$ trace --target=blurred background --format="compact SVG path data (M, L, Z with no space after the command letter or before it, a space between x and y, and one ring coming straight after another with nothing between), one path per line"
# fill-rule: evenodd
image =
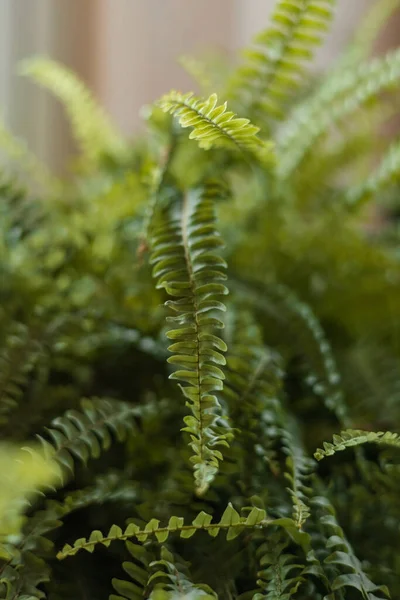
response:
M235 60L238 50L250 41L254 33L266 26L274 0L138 0L0 0L0 105L6 124L12 131L26 140L30 149L55 170L60 171L74 150L61 109L50 95L17 74L17 65L21 59L37 54L49 56L69 66L89 85L125 136L134 135L141 127L139 111L144 104L152 101L172 88L188 91L194 88L194 84L177 61L178 56L190 54L199 57L207 50L214 49L229 60ZM349 40L360 19L376 0L338 0L336 18L331 31L312 68L325 70ZM376 53L400 43L400 14L395 14L377 44Z

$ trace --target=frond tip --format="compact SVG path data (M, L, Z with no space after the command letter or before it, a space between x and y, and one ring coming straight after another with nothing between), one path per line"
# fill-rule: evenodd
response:
M190 93L182 94L176 91L172 91L160 99L159 105L163 110L177 117L182 128L192 127L189 138L198 141L200 147L206 150L215 147L234 147L245 152L255 153L260 157L265 157L271 153L271 144L265 144L258 136L259 128L252 124L248 119L239 117L227 109L227 102L218 105L218 96L214 93L205 100L199 98Z
M367 443L385 444L391 446L400 447L400 438L399 434L391 432L372 432L360 430L350 430L350 429L340 433L340 435L333 435L333 443L324 442L323 449L317 449L314 455L317 460L321 460L326 457L334 455L336 452L345 450L345 449Z
M176 326L166 334L174 343L168 348L173 354L167 361L179 368L169 377L184 383L181 388L192 415L185 417L185 431L190 434L197 493L204 494L218 469L218 463L223 457L217 447L228 444L229 432L224 432L218 422L220 406L217 398L212 392L222 390L224 374L220 367L225 365L226 344L215 334L224 324L214 314L225 310L225 305L215 297L228 294L228 289L220 282L225 279L225 262L214 250L223 244L214 226L214 211L213 200L195 190L184 197L182 201L169 216L167 222L154 236L151 262L154 266L153 276L158 279L157 288L163 288L175 299L165 302L175 315L167 319Z
M288 99L301 84L304 63L312 58L316 47L320 44L323 34L332 18L335 0L279 0L271 17L272 25L255 37L256 48L247 51L246 61L233 76L231 95L240 97L242 105L246 107L259 118L282 119Z

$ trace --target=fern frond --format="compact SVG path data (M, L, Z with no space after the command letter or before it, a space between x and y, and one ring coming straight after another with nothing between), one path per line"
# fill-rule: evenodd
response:
M321 524L327 531L329 536L326 546L332 552L324 559L324 564L329 567L335 567L334 579L331 583L332 590L339 593L343 590L348 587L357 589L365 600L377 600L383 597L390 597L389 591L385 585L380 586L373 583L369 578L363 569L361 562L356 556L352 547L346 537L336 518L335 510L327 498L318 496L313 499L313 506L320 508L322 514L319 518ZM379 596L375 595L379 592Z
M65 476L71 476L74 472L74 458L85 464L91 458L98 458L103 450L107 450L111 445L112 441L111 432L118 441L124 441L132 430L134 426L134 419L138 413L138 409L123 402L100 398L82 400L82 412L68 410L62 417L58 417L52 421L51 425L47 430L47 440L42 436L37 436L45 450L55 451L53 456L63 469Z
M333 435L333 443L324 442L323 449L317 449L314 455L317 460L321 460L326 457L334 455L336 452L345 450L349 448L361 445L367 443L375 443L379 445L387 445L400 448L400 438L399 434L391 432L373 432L358 430L353 430L349 429L340 433L340 435Z
M215 333L224 326L220 319L209 315L226 309L215 297L228 294L228 289L220 282L227 278L223 270L226 266L225 261L214 250L223 244L215 228L214 202L206 195L193 191L185 195L181 203L166 217L167 222L156 234L152 242L153 250L150 262L155 265L152 273L157 280L157 288L164 288L173 299L165 303L176 315L167 319L178 326L166 334L173 342L169 349L173 354L167 362L181 367L169 377L186 384L181 388L193 416L185 416L185 431L190 434L196 485L198 493L204 493L217 472L222 455L217 447L228 443L229 434L222 432L218 422L220 405L214 391L223 389L224 374L220 367L226 362L222 353L226 351L226 345Z
M258 472L255 466L254 453L261 459L263 472L266 463L274 474L280 470L274 446L277 418L277 411L284 373L278 356L271 349L263 347L262 331L249 312L243 306L237 307L231 303L226 321L225 336L229 349L227 357L226 376L224 387L224 395L228 404L230 417L238 432L235 438L237 442L237 456L234 460L238 463L237 470L241 472L243 485L248 495L253 488L253 482L258 481Z
M279 316L289 333L291 346L296 342L296 350L300 356L304 356L309 372L306 382L314 392L336 416L339 422L345 426L349 426L348 408L343 396L343 391L341 385L341 376L336 363L332 348L318 319L311 307L299 298L293 290L282 284L269 285L259 290L235 282L230 285L244 298L251 302L256 309L267 313L271 313L275 319L279 308Z
M124 580L113 577L112 584L118 595L112 594L109 600L139 600L147 596L152 571L151 566L155 558L155 554L149 550L146 546L126 541L126 547L134 562L130 561L124 561L122 567L129 576L131 580Z
M303 582L302 572L304 565L298 563L296 557L286 551L288 546L288 541L283 538L281 533L276 533L264 544L257 551L261 569L258 573L259 581L258 579L257 584L263 592L254 594L253 600L290 600Z
M9 414L16 408L21 397L28 382L29 376L39 359L41 348L39 343L32 339L28 328L21 323L14 323L8 330L4 343L4 347L0 353L0 427L3 427L7 422Z
M376 170L366 177L363 182L353 187L348 190L346 200L350 207L358 207L371 197L383 192L389 185L399 180L400 176L400 139L391 144L389 148L382 158Z
M5 565L3 570L0 568L0 591L1 597L7 600L41 600L45 598L45 594L42 588L44 583L50 581L51 572L50 568L46 561L31 552L27 552L24 557L24 560L17 559Z
M285 126L277 146L278 159L277 173L282 178L288 178L299 166L316 141L329 131L331 127L376 98L384 91L394 89L400 85L400 50L390 52L385 56L361 65L354 69L350 69L333 77L316 91L314 95L297 108Z
M29 77L52 92L63 104L70 120L73 132L84 156L89 162L98 162L104 155L121 156L125 150L125 146L120 135L116 131L108 119L102 108L97 103L89 90L79 78L65 66L47 58L36 57L21 62L20 73Z
M200 598L204 600L214 600L218 597L208 586L200 584L194 584L190 579L190 574L187 565L185 564L165 548L161 548L161 560L154 561L151 566L158 569L149 579L149 583L155 584L150 597L151 600L175 600L178 598L189 598L193 600Z
M190 93L182 94L176 91L172 91L159 100L159 106L165 111L177 117L181 128L192 127L189 138L197 141L200 147L206 150L216 147L233 147L243 152L253 154L264 162L272 159L272 144L263 142L258 136L259 128L251 124L249 119L239 117L227 109L227 102L218 105L218 98L216 94L212 94L208 99L204 100L197 97Z
M182 517L172 516L169 520L168 525L160 527L160 523L157 519L153 519L142 529L134 523L129 523L124 532L120 527L113 525L107 535L103 535L100 531L93 531L89 539L82 538L76 541L72 547L68 544L56 555L60 560L74 555L82 549L92 553L97 545L101 544L107 547L114 541L125 541L134 537L141 542L145 542L149 537L154 535L159 543L165 542L171 533L177 533L182 538L186 539L191 537L198 531L206 531L211 537L215 537L222 531L226 531L226 539L231 540L235 538L245 529L262 528L269 526L273 521L267 520L265 510L254 507L248 515L242 518L230 503L225 510L219 522L212 524L212 516L202 511L190 524L185 525Z
M234 98L238 96L244 109L257 118L271 121L283 118L288 99L301 83L305 62L312 58L315 49L321 42L321 36L327 29L332 17L335 0L279 0L271 17L272 26L258 34L255 39L256 49L249 49L246 53L247 60L233 76L230 95Z
M286 465L287 469L285 476L291 486L287 490L290 494L293 505L293 519L299 529L301 529L310 515L310 510L308 504L308 497L311 491L308 485L310 475L314 469L314 461L305 455L303 448L297 440L295 435L291 430L290 424L285 423L281 433L284 453L287 454Z

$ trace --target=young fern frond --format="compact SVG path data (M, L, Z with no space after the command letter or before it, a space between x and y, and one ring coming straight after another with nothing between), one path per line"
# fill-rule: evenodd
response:
M353 549L346 537L336 518L335 510L327 498L318 496L313 499L313 507L320 509L319 521L328 534L328 538L326 546L332 552L324 560L325 565L329 567L335 567L335 572L331 587L334 593L338 593L345 592L345 588L354 588L358 590L364 600L378 600L384 597L390 597L389 591L385 585L380 586L373 583L365 572L360 561L355 554ZM333 593L329 598L336 598ZM379 596L375 595L379 592Z
M97 163L105 156L122 156L126 149L120 135L116 131L103 110L93 97L91 92L79 78L65 66L47 58L36 57L23 61L20 70L23 75L28 76L52 92L63 104L70 120L73 133L86 160L93 163Z
M233 77L230 94L233 98L238 97L243 108L258 120L267 119L270 123L284 116L288 99L302 82L304 63L312 58L315 49L321 42L322 35L327 29L332 17L335 0L279 0L271 18L272 26L258 34L255 39L256 48L248 50L246 54L247 61L240 67Z
M161 560L154 561L151 566L158 570L150 576L149 583L155 585L149 598L152 600L174 600L178 598L189 598L195 600L201 598L204 600L214 600L218 597L209 587L201 584L194 584L190 579L190 574L186 564L185 564L165 548L161 548Z
M400 175L400 139L391 144L391 145L382 158L376 170L369 175L363 182L349 189L347 193L347 202L351 208L359 206L373 196L375 196L385 190L385 188L399 179Z
M134 537L143 543L151 536L155 536L159 543L165 542L171 534L175 533L184 539L190 538L198 531L206 531L211 537L215 537L222 531L226 532L226 537L228 541L235 538L246 529L261 528L269 526L273 521L267 520L265 510L254 507L248 515L241 517L230 503L225 510L219 522L212 524L212 515L202 512L198 514L191 524L185 525L184 518L173 516L169 519L168 525L160 527L160 523L156 518L149 521L143 529L134 523L129 523L124 532L119 526L113 525L107 534L103 535L100 531L93 531L89 539L82 538L75 541L73 546L68 544L56 555L60 560L76 554L82 549L92 553L97 545L101 544L107 547L114 541L125 541Z
M400 83L400 50L390 52L382 58L377 58L370 62L362 64L355 69L349 69L333 77L295 110L292 116L288 121L283 130L277 145L278 161L277 174L282 178L288 178L299 166L304 158L319 138L326 134L334 124L339 122L349 115L376 98L384 91L395 89Z
M249 119L239 117L227 109L227 102L218 105L218 98L216 94L212 94L208 99L204 100L197 97L190 93L182 94L176 91L172 91L159 100L159 106L165 111L177 117L181 128L192 127L189 138L197 141L200 147L206 150L217 147L235 148L251 156L252 155L263 162L270 162L272 158L272 144L264 142L258 137L259 128L250 123Z
M297 591L304 580L302 577L302 572L304 565L298 563L295 556L286 551L288 546L288 540L284 539L280 531L271 536L269 540L260 547L257 552L261 569L258 573L259 580L256 582L262 591L255 594L252 600L290 600Z
M45 450L50 450L54 459L61 465L65 477L72 476L74 472L74 458L85 464L91 458L98 458L103 450L107 450L112 444L111 432L118 441L124 441L134 428L134 420L138 413L138 409L126 403L102 398L82 400L82 411L68 410L64 415L53 420L47 431L46 439L42 436L37 436Z
M169 364L178 365L178 369L169 378L183 382L182 390L192 414L184 418L185 426L183 430L189 433L194 454L191 460L194 465L195 482L198 493L204 493L217 472L219 462L223 457L218 447L228 444L229 432L222 429L219 423L220 404L213 392L222 390L224 374L220 367L225 365L226 344L216 334L224 325L219 318L213 315L225 310L225 305L215 297L228 294L228 289L220 282L226 279L224 271L226 263L214 250L223 244L215 227L214 200L196 189L185 195L180 203L176 203L168 216L166 224L156 233L152 243L153 251L150 262L154 264L153 275L157 280L157 288L163 288L175 299L167 301L166 306L176 315L167 318L169 322L176 324L176 328L168 331L167 336L174 343L168 348L173 354L168 360Z
M336 452L345 450L349 448L368 443L375 443L379 445L386 445L400 448L400 438L399 434L391 432L373 432L358 430L353 430L349 429L340 433L340 435L333 435L333 443L324 442L323 449L317 449L314 455L317 460L321 460L326 457L334 455Z

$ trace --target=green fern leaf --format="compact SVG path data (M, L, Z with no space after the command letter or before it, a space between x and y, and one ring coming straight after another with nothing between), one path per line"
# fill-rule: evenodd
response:
M88 88L78 78L74 73L64 66L52 60L45 58L36 57L23 61L20 68L21 74L28 76L52 92L63 104L70 119L74 135L81 148L83 154L87 161L98 162L104 155L121 156L125 150L125 146L121 138L115 130L100 106L96 102Z
M336 452L345 450L349 448L361 445L367 443L375 443L379 445L387 445L396 447L400 447L400 438L399 434L390 432L373 432L358 430L353 430L349 429L333 437L333 443L324 442L323 449L320 448L313 454L317 460L321 460L326 457L334 455Z
M260 579L257 582L263 593L257 593L253 596L253 600L289 600L293 598L303 581L302 572L304 565L298 564L295 556L287 552L288 542L283 538L282 534L279 532L270 537L270 539L258 549L257 554L259 558L261 569L258 574Z
M336 518L335 510L326 497L322 497L318 496L313 499L313 506L318 507L321 511L320 521L323 526L329 533L329 538L327 542L327 546L331 552L324 562L328 567L333 566L337 568L331 585L333 592L339 592L345 588L355 588L360 592L363 599L368 600L378 600L384 596L391 597L386 586L379 586L373 583L362 568L362 564L355 554L353 549L346 537ZM378 598L375 593L380 593Z
M286 460L286 464L287 470L285 475L290 485L288 489L293 503L293 519L299 529L301 529L310 515L310 510L308 506L308 497L311 491L307 484L314 467L315 462L306 456L301 445L296 438L296 435L290 430L294 428L287 421L282 428L282 434L283 450L288 456Z
M251 124L247 118L240 118L227 109L227 102L218 106L218 98L216 94L212 94L208 99L204 100L198 98L191 93L182 94L172 90L159 101L160 107L165 111L177 117L181 127L192 127L189 138L198 141L200 147L206 150L215 147L234 147L246 153L254 154L264 162L272 159L272 145L265 143L257 136L259 128Z
M56 555L60 560L76 554L81 550L85 550L91 553L99 543L107 547L114 541L125 541L132 538L136 538L143 543L151 536L155 536L158 542L162 543L167 540L170 534L175 533L179 534L181 538L186 539L190 538L198 531L206 531L212 537L217 536L221 531L225 531L228 540L233 539L247 528L264 528L275 522L267 519L265 511L254 507L247 516L241 516L229 503L222 516L220 522L212 523L212 516L204 512L199 513L190 525L185 525L183 518L171 516L167 526L160 526L160 522L156 519L151 519L142 529L134 523L129 523L124 532L119 526L113 525L106 536L99 531L93 531L88 539L82 538L76 540L73 546L68 544Z
M103 450L107 450L111 445L112 441L111 432L118 441L124 441L131 431L134 424L134 418L138 413L138 409L125 403L107 399L97 398L99 399L82 399L82 412L68 410L64 416L54 419L47 431L47 436L51 441L51 443L42 436L37 436L44 448L53 452L53 446L55 450L54 458L63 469L65 478L74 474L74 458L85 464L91 458L98 458Z
M183 382L182 391L193 415L185 417L185 431L190 434L197 493L204 494L217 471L222 455L218 447L228 444L229 434L221 431L218 421L220 405L213 391L222 390L224 374L220 367L226 363L223 354L227 348L225 344L216 334L224 326L217 316L209 316L225 310L225 306L215 297L228 294L228 289L220 282L226 279L225 262L214 250L223 245L214 225L215 218L213 201L208 196L192 190L167 218L167 223L156 233L152 243L153 251L150 262L154 264L153 275L158 280L157 288L164 288L173 299L165 303L176 314L168 319L177 326L166 334L174 343L168 348L173 354L167 361L179 367L170 378Z
M123 562L122 566L124 570L130 577L128 581L115 578L112 580L112 584L118 595L111 595L109 600L122 600L126 598L129 600L138 600L147 596L147 591L149 587L152 570L151 567L156 555L145 546L127 541L126 546L129 553L134 560Z
M259 290L250 286L244 286L237 282L232 282L231 287L245 299L251 302L254 307L266 313L272 311L274 318L278 310L285 328L289 333L292 347L293 341L297 342L299 354L304 355L309 372L306 382L311 388L315 394L321 397L326 406L333 412L342 426L349 426L348 408L344 399L341 384L341 378L331 346L323 329L317 317L311 307L300 299L290 288L282 284L277 284L265 286Z
M281 119L284 115L288 99L301 83L304 63L312 58L314 50L321 42L321 38L332 18L335 0L279 0L271 17L272 26L256 36L255 40L256 48L246 51L246 61L232 77L230 96L239 97L242 107L261 120L266 119L270 120Z
M348 190L346 199L350 207L358 207L372 196L375 196L385 190L385 188L399 180L400 174L400 141L396 140L389 148L381 160L376 170L369 175L363 182Z
M7 422L9 414L16 408L26 386L30 375L40 357L41 347L37 341L32 339L29 331L27 327L21 323L14 323L8 330L4 344L4 348L0 354L0 426L4 426Z
M175 556L165 548L161 548L161 560L154 561L151 566L158 570L148 579L154 586L149 598L152 600L176 600L179 598L189 598L193 600L200 598L204 600L214 600L217 596L209 587L201 584L194 584L190 579L190 573L187 565L181 560Z
M299 166L306 155L319 139L331 129L333 125L341 121L349 115L376 98L384 91L397 88L400 83L400 49L388 53L387 55L343 72L339 72L318 89L313 96L297 107L292 116L285 125L277 146L278 158L277 174L282 178L288 178Z

